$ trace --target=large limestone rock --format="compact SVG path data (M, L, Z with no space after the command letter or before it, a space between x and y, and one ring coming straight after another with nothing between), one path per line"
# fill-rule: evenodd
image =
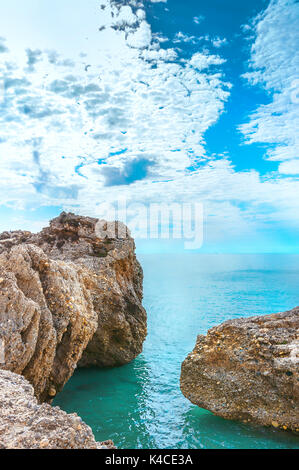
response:
M182 365L181 378L181 389L183 393L191 402L224 418L272 426L299 432L299 338L298 334L299 322L299 306L291 311L275 314L228 321L208 331L207 336L199 335L195 348L188 356Z
M130 362L141 352L146 333L146 313L142 305L142 291L143 273L134 253L135 245L125 226L120 223L115 232L113 223L99 222L95 219L62 213L59 217L51 221L50 226L37 234L26 232L6 232L0 235L0 347L4 343L5 359L0 368L24 375L34 387L36 395L40 401L50 400L63 386L73 373L79 362L81 366L117 366Z
M34 395L34 389L25 378L9 371L0 370L0 449L102 449L113 448L113 443L109 441L102 443L96 442L90 427L85 424L76 414L68 414L57 407L53 407L47 404L39 405Z

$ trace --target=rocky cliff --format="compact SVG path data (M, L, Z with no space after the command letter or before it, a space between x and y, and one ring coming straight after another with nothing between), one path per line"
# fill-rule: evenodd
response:
M113 443L109 441L102 443L96 442L91 429L75 414L68 414L57 407L53 407L47 404L39 405L34 395L34 389L25 378L9 371L0 370L0 449L102 449L113 448Z
M181 376L181 389L183 393L191 402L224 418L259 424L299 432L299 338L298 334L299 322L299 307L283 313L248 318L231 320L209 330L206 336L199 335L195 348L188 356L182 365Z
M49 226L37 234L19 231L1 233L0 238L0 344L4 345L5 357L0 368L22 374L33 386L39 402L51 400L71 376L77 366L117 366L130 362L141 352L146 333L146 313L142 305L142 291L143 273L134 253L135 247L134 242L124 225L104 222L91 218L62 213L59 217L51 221Z

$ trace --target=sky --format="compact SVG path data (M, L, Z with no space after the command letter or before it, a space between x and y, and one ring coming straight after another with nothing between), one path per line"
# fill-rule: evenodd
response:
M11 0L0 4L0 230L24 229L38 231L63 210L96 217L109 217L110 206L124 200L128 209L126 221L135 237L138 252L173 252L187 250L181 240L150 239L146 236L149 216L145 209L154 204L203 204L203 244L199 251L218 253L299 253L299 157L298 130L299 82L298 35L299 3L295 0L188 0L184 2L180 0ZM123 219L120 211L116 218Z

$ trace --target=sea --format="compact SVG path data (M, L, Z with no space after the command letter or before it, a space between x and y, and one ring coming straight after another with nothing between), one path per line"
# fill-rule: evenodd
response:
M205 334L208 329L230 319L285 311L299 305L299 255L230 255L189 253L185 254L142 254L137 256L144 270L144 303L148 316L148 334L143 353L131 363L122 367L105 369L78 369L54 402L67 412L76 412L92 429L98 441L112 439L118 448L129 449L299 449L299 438L288 432L223 419L190 403L181 393L179 385L181 363L193 348L198 334Z

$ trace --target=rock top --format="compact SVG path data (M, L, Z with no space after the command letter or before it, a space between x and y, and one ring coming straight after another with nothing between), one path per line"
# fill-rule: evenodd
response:
M51 221L49 226L37 234L21 231L0 233L0 346L4 344L5 353L0 368L24 375L33 386L39 401L51 401L71 376L77 366L118 366L132 361L141 351L147 331L145 310L142 305L143 272L135 256L135 243L126 227L122 223L107 222L92 218L63 213L59 217Z
M299 307L289 311L275 314L227 321L209 330L206 336L199 335L195 347L182 364L181 377L181 389L183 394L193 403L212 412L217 415L227 419L238 420L299 432Z
M80 417L75 414L68 414L57 407L53 407L48 404L39 405L34 395L34 389L25 378L9 371L0 370L0 449L103 449L114 448L112 441L108 441L103 443L96 442L90 427L85 424Z

